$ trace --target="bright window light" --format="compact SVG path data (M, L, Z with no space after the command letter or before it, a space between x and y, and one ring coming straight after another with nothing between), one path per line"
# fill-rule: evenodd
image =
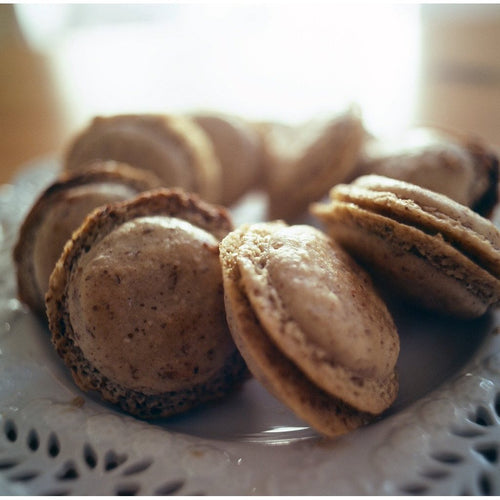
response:
M94 115L122 112L174 112L202 108L232 112L256 119L275 119L295 122L338 111L354 103L360 105L367 127L378 133L390 133L409 125L413 119L418 80L420 35L418 4L311 3L232 4L169 4L133 6L109 5L104 9L98 5L18 5L21 23L33 41L54 54L56 73L71 113L80 122ZM32 18L44 18L43 27ZM80 8L78 16L70 11Z

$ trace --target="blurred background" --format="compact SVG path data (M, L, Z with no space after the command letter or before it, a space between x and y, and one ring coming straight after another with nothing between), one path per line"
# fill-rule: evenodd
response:
M500 147L500 4L347 4L309 3L237 3L87 4L0 4L0 183L8 183L25 162L48 155L60 155L75 132L87 124L92 116L129 112L178 112L197 110L216 110L238 114L251 119L296 122L340 111L354 103L361 108L366 126L375 134L392 134L414 124L437 125L478 135L495 146Z

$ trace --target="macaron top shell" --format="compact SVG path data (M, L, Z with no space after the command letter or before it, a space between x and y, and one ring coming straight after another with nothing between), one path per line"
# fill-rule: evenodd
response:
M218 332L224 324L221 319L224 315L221 292L220 265L218 259L218 240L210 233L179 219L157 215L146 217L140 217L122 224L99 241L81 258L69 279L68 294L68 311L73 330L78 336L78 345L86 355L87 360L102 374L133 390L157 392L182 389L191 384L200 383L210 377L223 362L231 347Z
M223 270L226 311L229 325L234 339L251 372L275 397L281 401L298 416L322 434L333 437L344 434L372 421L373 415L358 411L341 400L332 396L321 389L305 376L303 372L288 358L281 352L263 328L249 302L241 282L241 274L236 260L242 241L243 231L237 230L230 233L221 244L221 259Z
M371 175L361 177L349 185L342 184L334 187L329 194L332 200L354 203L359 207L389 217L402 223L416 227L429 234L440 234L448 243L457 248L474 261L489 271L495 278L500 279L500 232L493 223L465 206L459 204L444 195L430 191L415 185L381 176Z
M376 294L367 275L333 242L321 232L309 226L284 226L278 223L255 224L244 231L236 260L241 277L241 284L256 316L274 344L310 379L323 390L360 410L376 413L386 408L395 397L397 386L394 369L399 352L399 340L393 320L381 299Z
M97 209L74 234L52 273L46 300L52 339L57 351L71 369L76 382L84 389L96 389L133 412L148 415L147 404L140 403L144 398L155 396L154 404L161 406L160 414L169 414L226 393L245 374L244 365L230 336L224 310L222 279L218 247L220 239L232 229L231 221L224 208L211 205L180 190L159 189L147 192L131 200Z

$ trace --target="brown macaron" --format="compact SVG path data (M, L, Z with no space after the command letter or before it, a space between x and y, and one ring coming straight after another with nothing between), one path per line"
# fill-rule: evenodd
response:
M46 301L53 343L80 389L97 391L102 398L119 406L128 413L144 418L164 417L187 410L203 402L223 397L247 376L246 366L234 344L227 325L224 307L222 276L218 249L219 241L233 228L229 216L223 208L203 202L197 197L176 189L160 189L142 194L132 200L97 209L74 234L51 275Z
M368 422L389 407L396 397L398 385L395 367L399 352L399 338L391 315L373 287L370 278L337 244L321 231L306 225L288 226L280 221L243 226L226 236L219 245L224 281L226 312L233 337L254 376L273 394L318 431L329 436L340 435Z
M131 114L94 118L90 124L75 137L67 149L64 161L64 168L69 171L79 170L81 166L95 159L109 159L124 162L136 167L151 171L159 177L164 187L178 187L190 192L198 193L202 198L210 202L219 202L221 187L221 168L210 140L201 128L192 120L186 116L145 114L136 115Z
M382 176L370 175L361 177L351 184L342 184L331 189L329 203L312 205L311 210L326 226L330 234L349 252L391 287L421 306L446 314L467 318L478 317L500 302L500 233L493 223L470 209L445 196L412 184Z
M84 171L76 173L64 173L46 189L42 192L31 208L19 230L18 240L13 254L17 277L19 299L40 316L45 318L45 294L48 287L49 277L67 241L89 213L98 206L134 197L141 192L160 186L160 181L154 174L137 169L124 164L111 161L103 162L98 161L89 164Z
M493 150L477 138L429 127L418 127L406 131L399 136L391 140L380 138L372 138L365 143L361 157L356 170L356 176L375 174L393 178L414 184L443 194L483 215L488 216L498 200L498 158Z
M263 147L260 136L252 125L244 119L237 116L218 113L200 112L191 116L194 120L204 131L211 140L222 170L222 183L220 203L226 206L230 206L240 199L246 193L255 188L261 183Z
M355 167L365 133L360 115L354 110L324 120L312 120L301 125L294 126L277 123L263 123L259 125L264 144L264 171L267 192L269 197L269 220L282 219L291 222L305 214L310 203L319 200L327 194L331 186L344 181L350 176Z

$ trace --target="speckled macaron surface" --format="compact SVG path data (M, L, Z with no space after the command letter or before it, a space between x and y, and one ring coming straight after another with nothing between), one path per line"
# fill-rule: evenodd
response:
M151 173L136 169L124 164L110 161L90 163L85 171L76 173L64 173L58 179L42 192L31 208L20 229L14 255L18 285L18 294L21 300L41 316L45 317L45 296L48 286L49 278L66 242L90 212L98 206L134 197L141 192L158 187L161 181Z
M52 340L58 352L70 369L77 384L85 390L97 390L104 399L119 405L128 412L145 418L166 416L186 410L204 401L220 398L232 389L246 374L246 367L233 342L228 329L224 309L222 278L218 247L220 239L231 230L231 221L224 210L177 190L149 191L128 202L114 204L93 213L74 235L57 264L51 278L46 300Z
M276 396L322 433L329 435L341 434L368 421L371 415L380 413L390 405L396 396L398 387L395 366L399 352L399 339L392 317L372 286L370 279L338 245L318 229L303 225L289 226L279 221L243 226L229 235L221 242L221 257L224 279L226 307L230 328L236 343L254 375Z
M385 280L419 304L443 313L466 317L477 317L498 304L500 297L500 233L493 223L464 206L445 196L409 183L375 175L361 177L350 185L338 185L331 190L329 203L312 205L311 211L325 223L331 235L349 251Z

